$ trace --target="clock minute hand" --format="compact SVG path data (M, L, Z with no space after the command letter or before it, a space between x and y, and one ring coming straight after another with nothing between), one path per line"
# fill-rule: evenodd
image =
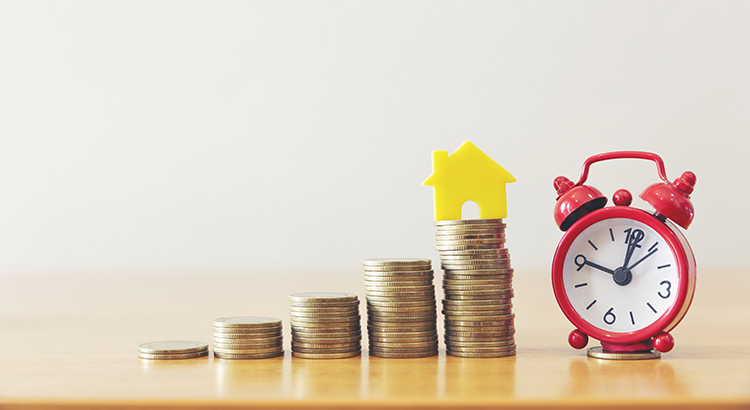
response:
M641 246L637 244L642 240L644 235L642 231L637 228L632 234L629 239L628 246L627 248L624 262L622 266L623 268L627 268L629 262L636 248Z
M654 249L650 252L637 261L632 265L629 267L627 267L625 271L628 272L636 266L652 255L657 251L658 251L658 248Z

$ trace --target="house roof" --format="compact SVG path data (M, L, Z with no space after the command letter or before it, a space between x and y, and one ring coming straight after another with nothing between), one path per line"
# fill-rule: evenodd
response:
M433 172L423 183L423 185L436 185L441 182L447 180L451 180L457 183L457 179L474 178L490 179L494 183L510 183L516 181L515 177L506 170L467 139L453 154L449 155L447 151L433 151Z

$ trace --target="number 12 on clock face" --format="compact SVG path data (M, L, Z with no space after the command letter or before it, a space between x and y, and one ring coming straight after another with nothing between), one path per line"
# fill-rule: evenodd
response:
M677 261L666 239L650 226L639 221L627 218L610 218L593 223L582 230L571 243L564 257L563 272L563 286L572 308L584 321L606 332L625 333L641 330L656 322L675 302L675 291L679 286L679 276L677 270Z

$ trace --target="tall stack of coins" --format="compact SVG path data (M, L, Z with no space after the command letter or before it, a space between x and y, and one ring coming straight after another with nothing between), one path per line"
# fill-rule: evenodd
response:
M513 274L508 251L505 247L505 225L501 219L476 219L436 221L437 233L437 245L444 274L443 286L444 290L443 308L446 350L448 355L464 357L499 357L515 355L516 350L514 335L514 316L511 303L513 295L512 278Z
M345 293L297 293L289 296L292 333L292 357L315 359L330 359L354 357L361 355L361 317L359 311L359 300L357 294Z
M259 359L283 356L283 345L282 324L280 319L268 317L226 317L213 320L212 325L213 340L212 346L215 357L223 359Z
M368 319L369 356L389 358L409 358L433 356L438 354L438 347L436 303L431 260L427 259L367 259L362 262L365 278Z

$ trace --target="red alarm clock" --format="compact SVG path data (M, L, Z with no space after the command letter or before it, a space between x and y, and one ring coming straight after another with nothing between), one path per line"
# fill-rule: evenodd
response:
M552 281L555 297L564 314L576 328L568 337L571 346L580 350L587 345L589 336L601 341L601 346L589 349L588 356L609 359L637 359L656 358L672 349L675 342L669 333L684 317L692 301L696 280L696 261L690 245L675 224L686 230L691 223L695 212L689 198L697 178L692 172L685 172L671 184L667 178L662 158L652 152L624 151L594 155L585 161L580 179L576 184L564 177L555 178L554 185L558 194L553 218L564 233L555 253L552 268ZM606 207L607 198L596 188L585 185L591 163L622 158L654 160L662 182L647 187L639 196L656 210L651 212L631 207L632 195L626 190L618 190L613 197L614 206Z

